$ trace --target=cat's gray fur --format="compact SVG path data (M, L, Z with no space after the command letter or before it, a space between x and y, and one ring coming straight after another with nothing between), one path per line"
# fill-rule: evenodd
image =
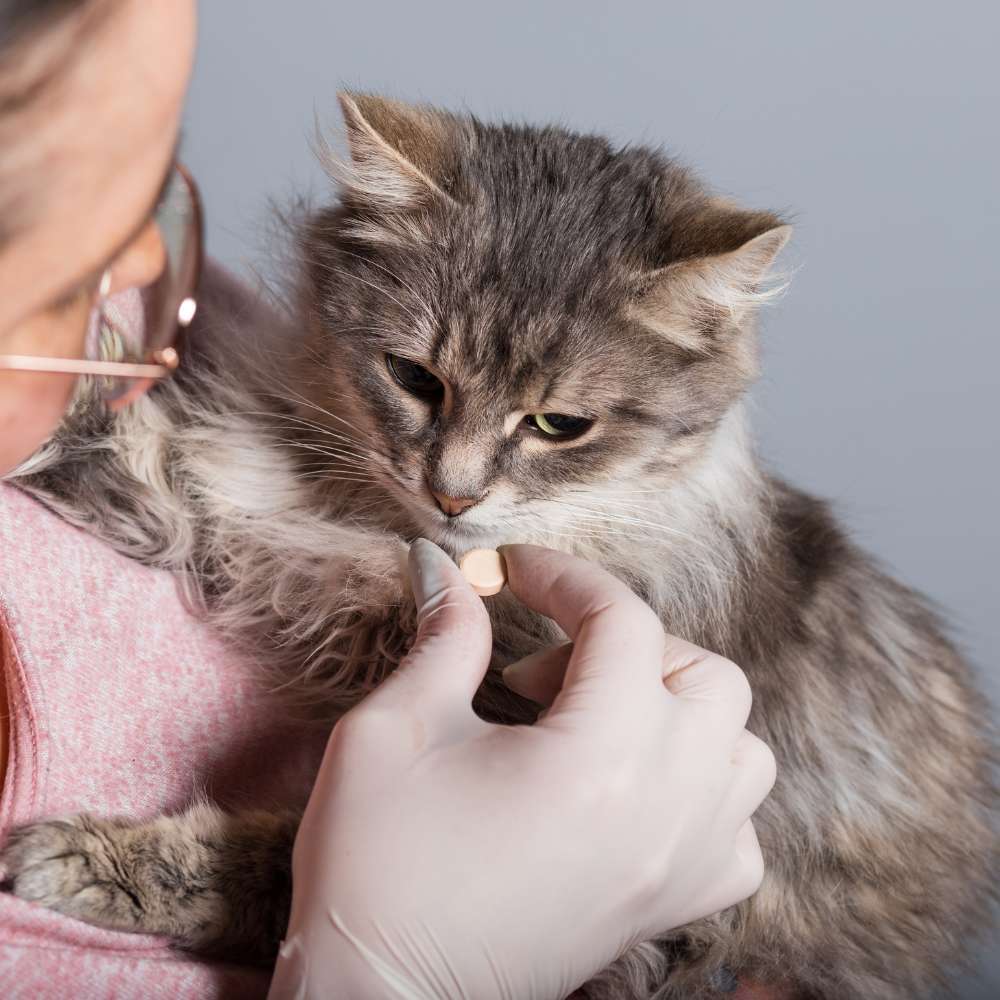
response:
M632 952L582 990L593 998L714 996L725 971L829 1000L908 1000L936 989L988 921L996 858L990 734L982 698L927 602L887 576L850 542L824 505L760 470L747 433L741 399L756 372L754 317L766 271L788 235L779 218L710 197L690 173L656 153L561 130L503 127L355 94L343 98L353 163L336 165L343 197L301 229L302 282L288 364L269 353L263 374L217 343L191 356L188 373L111 420L82 405L70 425L24 470L20 483L67 517L144 562L177 571L194 602L234 641L255 652L274 681L328 722L354 703L402 656L412 629L412 605L399 576L405 540L424 533L453 552L517 539L568 549L604 564L650 601L670 631L729 656L745 668L756 696L749 726L776 752L779 781L755 818L768 874L753 900ZM280 935L293 819L221 815L201 804L184 817L140 825L83 818L33 826L14 838L3 857L14 892L100 924L171 933L187 948L268 959ZM502 595L490 602L499 664L555 638L551 628ZM577 442L549 443L508 416L542 406L595 418L594 429ZM437 404L409 397L385 367L386 351L431 366L449 385ZM498 720L531 720L537 708L511 694L492 672L479 696L479 711ZM433 504L429 489L479 501L450 521ZM275 864L266 892L244 872Z

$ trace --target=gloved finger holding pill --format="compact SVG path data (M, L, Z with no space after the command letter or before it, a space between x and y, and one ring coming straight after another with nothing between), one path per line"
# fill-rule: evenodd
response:
M481 597L493 596L499 593L507 583L506 566L502 555L494 549L473 549L466 553L459 562L460 569L474 591Z

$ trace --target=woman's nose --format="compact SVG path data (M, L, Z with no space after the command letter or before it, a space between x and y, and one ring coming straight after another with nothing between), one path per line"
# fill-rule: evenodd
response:
M151 219L148 224L111 265L111 280L108 295L132 288L143 288L149 286L161 276L166 266L166 251L159 226Z

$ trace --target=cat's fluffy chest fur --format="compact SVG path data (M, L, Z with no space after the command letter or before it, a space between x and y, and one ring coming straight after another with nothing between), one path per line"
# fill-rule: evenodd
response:
M594 998L711 996L730 972L832 1000L898 1000L924 995L987 919L995 850L990 735L969 673L921 599L883 574L845 538L824 505L761 473L748 440L739 399L756 369L751 325L763 274L787 235L768 213L744 213L703 193L686 174L657 157L552 130L494 129L372 98L345 101L355 160L340 207L315 215L300 240L307 263L301 307L306 346L297 364L267 367L268 384L233 371L234 359L216 345L181 378L108 425L84 412L34 465L22 483L58 510L137 558L178 571L215 624L328 721L357 701L405 651L413 608L399 573L405 538L426 533L456 553L475 544L524 540L569 549L607 566L650 602L669 630L733 658L748 673L756 700L748 727L772 746L778 762L778 784L755 818L768 870L761 892L738 908L632 952L583 991ZM158 896L145 924L111 900L102 919L118 927L169 932L193 949L254 955L274 946L274 912L288 901L221 877L222 861L210 852L202 871L241 912L272 917L241 938L222 913L165 913ZM295 818L226 817L201 809L169 828L129 830L142 845L170 835L179 851L195 835L224 855L227 823L252 833L254 865L283 865ZM503 594L490 602L500 662L558 637ZM534 707L508 692L493 672L478 699L482 713L503 720L530 720ZM547 441L531 418L537 412L587 419L580 437ZM433 506L439 494L475 499L462 531ZM423 366L422 381L401 385L392 357ZM87 828L77 828L71 850L90 852ZM48 904L67 908L56 884Z

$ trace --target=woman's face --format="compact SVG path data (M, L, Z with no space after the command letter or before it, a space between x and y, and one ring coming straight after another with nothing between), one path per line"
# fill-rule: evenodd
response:
M0 125L4 155L11 164L25 221L0 248L0 353L82 358L88 315L101 274L112 266L113 290L148 283L163 260L158 234L150 216L173 161L183 99L189 77L195 42L195 0L117 0L110 13L72 49L72 65L22 108L10 111ZM0 370L0 476L31 454L57 427L74 386L72 376ZM44 47L48 40L43 35L33 47ZM13 182L6 167L1 182Z

